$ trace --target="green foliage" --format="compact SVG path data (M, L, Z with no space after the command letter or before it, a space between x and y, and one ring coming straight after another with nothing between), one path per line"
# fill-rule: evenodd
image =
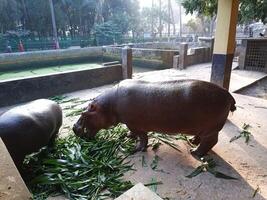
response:
M118 41L121 40L122 34L120 31L119 27L117 25L110 21L109 21L102 24L98 25L95 26L95 31L94 29L96 40L98 45L108 45L113 44Z
M130 31L135 31L139 23L138 17L139 9L139 5L137 1L133 0L54 0L53 3L54 7L58 36L66 39L68 32L73 39L78 36L82 37L86 40L88 36L90 36L95 26L104 24L108 22L116 25L121 33L122 35ZM35 34L38 38L52 36L52 28L50 8L48 0L0 0L0 33L5 33L9 30L15 30L18 28L18 24L24 30L29 30Z
M188 175L185 177L190 178L192 178L198 175L203 172L207 172L206 171L214 175L216 178L229 179L237 180L237 178L229 176L225 174L220 172L215 169L217 165L215 161L211 158L207 157L205 158L201 158L202 164L199 166L192 172Z
M159 34L161 28L159 22L159 16L161 16L162 22L166 24L170 22L171 23L172 23L170 18L168 16L167 6L163 6L160 11L160 9L158 5L154 5L154 7L150 8L143 8L143 10L141 12L141 18L142 20L140 21L143 33L144 32L151 32L152 28L152 23L153 25L153 33L152 35L154 36L158 34Z
M246 24L251 22L255 20L256 21L260 21L260 19L263 23L267 23L267 1L265 0L257 0L253 1L249 0L240 0L239 7L239 23L242 24ZM188 13L192 14L195 12L198 14L212 17L216 15L217 11L217 0L182 0L182 4L185 9L187 14ZM180 2L180 0L175 1Z
M244 123L242 127L242 132L241 130L240 134L235 136L230 139L230 142L232 142L242 137L245 138L245 142L248 146L248 144L250 140L250 138L252 135L250 131L247 130L252 127L248 124Z
M240 3L239 19L240 23L245 24L254 20L256 21L260 21L260 19L263 23L267 23L267 0L253 0L255 1L247 0L241 0Z
M97 199L105 197L111 197L113 198L121 194L132 186L131 182L123 180L123 174L132 169L132 165L128 162L124 161L133 149L134 143L131 139L124 139L128 131L123 126L118 126L106 131L101 131L94 140L87 141L79 138L73 135L57 140L53 148L46 147L39 152L28 157L25 161L25 168L31 171L28 173L33 172L34 176L29 178L28 184L31 190L35 195L35 199L39 199L53 194L54 195L60 193L71 199Z
M187 22L186 26L188 26L191 30L193 32L197 32L198 26L197 22L196 21L196 20L191 19Z
M192 14L195 12L199 14L205 15L208 16L212 16L216 15L217 11L217 0L182 0L182 4L186 11L187 15L188 13Z

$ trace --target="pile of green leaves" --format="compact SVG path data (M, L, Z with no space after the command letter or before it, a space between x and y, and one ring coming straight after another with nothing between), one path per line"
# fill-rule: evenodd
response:
M100 131L96 138L93 140L87 141L77 137L72 134L65 138L57 139L54 146L45 148L36 154L30 155L25 161L25 169L28 169L34 177L29 177L27 182L36 199L44 199L50 195L64 194L67 197L71 199L96 199L113 198L118 196L132 186L131 182L123 180L124 173L132 169L132 165L125 160L133 149L135 145L133 141L125 137L127 132L127 129L120 125L111 129Z

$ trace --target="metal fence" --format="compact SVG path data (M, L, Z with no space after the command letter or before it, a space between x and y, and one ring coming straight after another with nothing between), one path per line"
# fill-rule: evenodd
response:
M42 39L38 40L30 39L24 39L20 40L16 39L10 39L0 38L0 53L4 53L9 51L13 52L17 52L21 51L20 42L22 43L24 51L31 51L42 50L55 49L55 43L53 40L49 39ZM90 46L95 46L94 41L94 40L90 38L88 39L84 39L78 38L76 39L60 39L59 41L59 45L61 49L64 49L75 46L83 47Z
M118 44L138 43L151 42L164 42L168 41L185 42L189 42L195 40L190 36L186 36L182 37L172 36L170 38L166 36L160 37L162 38L156 37L154 38L150 37L132 37L124 36L124 37L108 41L103 38L96 38L92 36L81 38L59 38L59 45L60 49L64 49L69 48L74 46L83 47L98 46ZM9 51L14 52L20 52L20 40L22 43L24 51L31 51L44 50L55 49L55 42L51 38L33 39L27 39L11 38L7 39L7 38L0 37L0 53L4 53ZM8 45L9 47L11 49L8 49Z

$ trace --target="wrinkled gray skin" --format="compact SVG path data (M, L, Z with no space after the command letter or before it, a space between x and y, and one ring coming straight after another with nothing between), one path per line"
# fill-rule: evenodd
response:
M150 83L149 82L134 80L126 80L121 82L113 88L99 96L90 103L87 109L81 116L78 121L74 124L73 129L76 135L82 137L93 138L100 129L106 129L112 125L120 123L125 123L131 132L129 135L134 138L140 138L140 143L136 147L135 151L145 150L148 142L147 132L151 131L155 131L167 134L172 134L181 133L196 136L190 141L199 147L191 153L198 158L205 155L218 141L218 133L223 127L230 111L236 110L234 99L228 91L214 84L207 82L195 80L180 80Z
M5 144L14 162L19 170L20 172L25 155L38 151L41 148L47 145L54 140L57 134L62 123L62 111L59 105L52 101L44 99L40 99L31 102L24 105L18 106L11 109L4 113L0 117L0 136Z

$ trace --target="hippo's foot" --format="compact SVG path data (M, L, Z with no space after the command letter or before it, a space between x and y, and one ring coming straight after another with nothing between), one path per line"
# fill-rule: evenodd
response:
M197 149L193 148L190 150L191 155L196 159L200 161L201 161L201 159L204 155L200 153Z
M142 132L132 132L132 133L135 137L136 138L138 137L139 140L133 152L134 153L140 151L144 151L142 152L146 151L148 143L148 137L146 133Z
M212 135L212 136L201 138L201 141L199 146L198 147L198 148L191 150L191 152L192 156L199 160L204 156L207 155L208 151L210 151L217 142L218 140L218 132L217 132L213 134L209 134L211 135Z
M201 141L199 136L194 136L188 140L190 141L189 142L194 145L197 146L200 144L200 140Z
M52 133L51 138L49 140L48 146L50 147L54 146L56 138L58 137L59 129L58 129L53 132L55 133Z
M145 146L140 145L142 144L137 144L134 150L133 149L133 153L140 152L140 151L145 152L147 149L147 147Z
M137 135L130 131L127 133L127 137L131 139L137 140Z

